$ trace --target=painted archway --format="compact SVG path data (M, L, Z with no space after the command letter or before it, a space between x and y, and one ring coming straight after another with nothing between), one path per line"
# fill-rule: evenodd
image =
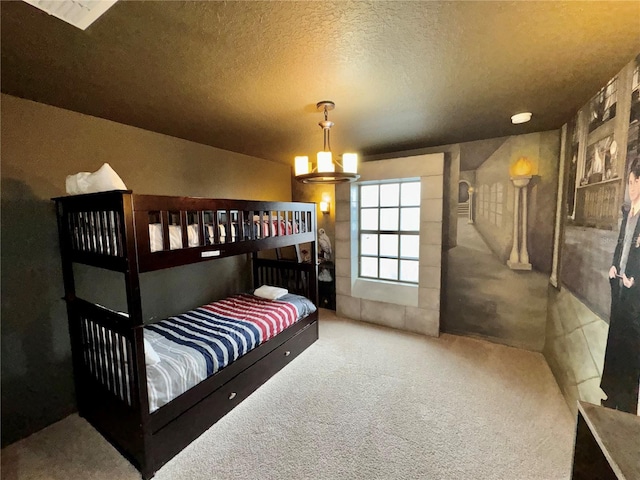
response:
M469 192L470 184L465 180L461 180L459 181L458 190L458 202L459 204L464 203L468 203L469 201L469 196L470 198Z

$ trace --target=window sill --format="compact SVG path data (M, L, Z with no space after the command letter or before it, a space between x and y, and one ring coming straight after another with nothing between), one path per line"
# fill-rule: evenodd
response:
M352 284L351 295L353 297L369 300L401 305L418 307L419 290L417 285L402 284L380 280L375 280L360 278L356 278Z

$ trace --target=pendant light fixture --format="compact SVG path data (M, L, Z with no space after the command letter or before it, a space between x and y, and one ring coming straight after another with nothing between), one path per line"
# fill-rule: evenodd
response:
M317 153L317 162L315 168L313 168L308 156L299 156L295 157L295 179L303 183L312 184L328 184L349 183L357 180L361 177L357 173L357 164L358 158L356 153L344 153L342 156L342 164L333 160L330 144L330 130L334 123L328 120L328 111L335 109L335 103L331 101L322 101L317 103L317 109L324 112L324 121L319 122L319 126L323 129L324 147L322 151ZM336 164L337 164L341 171L336 171Z

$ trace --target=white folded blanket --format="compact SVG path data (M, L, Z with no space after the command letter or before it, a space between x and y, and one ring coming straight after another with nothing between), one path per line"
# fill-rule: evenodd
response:
M260 297L267 299L274 300L279 298L287 294L288 294L288 289L267 285L263 285L254 291L254 295Z

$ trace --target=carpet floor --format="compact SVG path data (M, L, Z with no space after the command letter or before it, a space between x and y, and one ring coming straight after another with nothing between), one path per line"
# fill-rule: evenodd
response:
M321 310L320 339L273 378L158 471L156 480L181 479L266 479L398 479L549 480L570 478L574 431L573 418L542 355L474 339L445 334L438 338L430 338L338 318L331 311ZM75 414L2 450L2 479L140 479L138 472L86 422Z

